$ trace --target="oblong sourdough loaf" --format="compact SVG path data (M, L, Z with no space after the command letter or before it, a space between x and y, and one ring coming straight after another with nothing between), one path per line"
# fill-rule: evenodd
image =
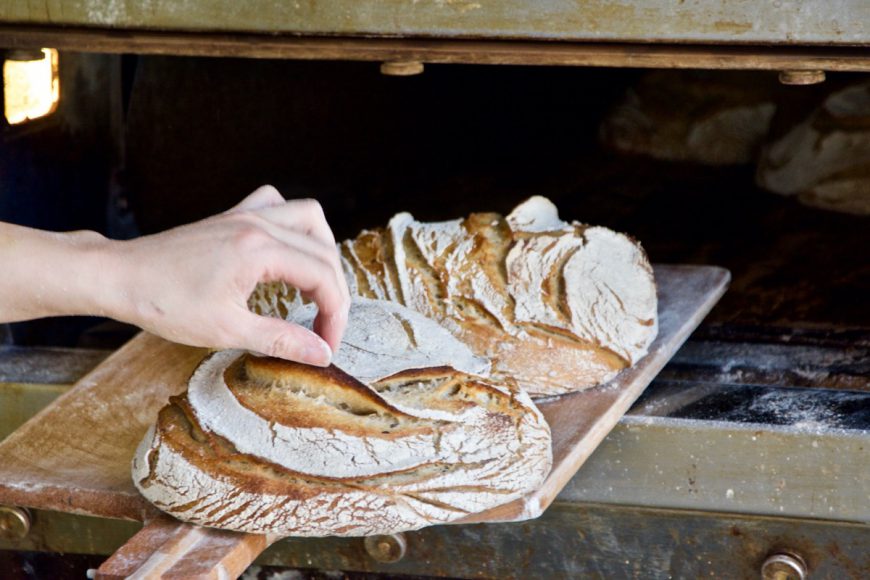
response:
M657 298L652 269L641 245L628 237L605 228L560 221L556 207L544 197L533 197L515 208L507 218L491 213L471 214L468 218L436 223L420 223L407 213L396 214L385 229L363 231L357 238L339 244L344 271L353 296L400 303L438 322L480 356L488 358L492 364L491 375L498 380L511 376L532 396L555 395L597 386L644 356L657 333ZM298 320L305 305L294 289L278 282L257 287L248 304L257 313Z
M356 536L416 529L431 524L448 522L514 500L541 485L552 462L549 426L527 395L512 383L498 383L445 368L410 370L367 386L334 367L324 369L273 359L258 358L235 351L220 351L205 359L191 377L188 393L171 399L137 449L132 468L133 482L145 497L160 509L188 522L244 532L304 536Z

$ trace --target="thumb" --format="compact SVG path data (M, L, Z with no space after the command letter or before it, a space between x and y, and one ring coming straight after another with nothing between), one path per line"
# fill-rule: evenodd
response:
M322 338L313 332L297 324L276 318L261 316L245 311L242 324L237 327L244 330L240 333L243 340L235 347L254 351L266 355L318 366L329 366L332 356L332 350Z

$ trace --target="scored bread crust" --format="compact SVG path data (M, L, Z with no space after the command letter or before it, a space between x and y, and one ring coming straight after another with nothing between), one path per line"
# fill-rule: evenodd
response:
M351 295L370 300L396 302L436 321L479 356L488 358L492 365L490 373L495 379L513 378L533 397L557 395L592 387L610 380L621 370L640 361L657 334L657 295L652 269L640 244L628 237L605 228L561 221L555 206L546 198L535 196L520 205L506 218L494 213L475 213L464 219L433 223L417 222L408 212L393 216L386 228L366 231L338 246ZM280 282L259 285L248 302L254 312L296 320L308 306L295 289Z
M405 371L367 386L334 367L324 369L273 359L264 359L234 351L221 351L206 358L192 375L187 394L172 398L138 447L132 469L134 484L152 504L180 519L197 524L245 532L306 536L355 536L410 530L437 523L446 523L513 500L540 486L552 466L550 428L526 393L510 382L499 383L443 367Z

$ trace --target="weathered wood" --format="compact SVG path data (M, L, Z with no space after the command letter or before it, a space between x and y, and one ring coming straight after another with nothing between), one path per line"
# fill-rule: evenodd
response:
M870 71L870 49L855 47L741 46L714 45L545 42L530 40L490 40L303 37L291 35L231 34L192 31L188 32L128 31L73 28L50 28L0 24L0 48L33 48L47 46L66 51L320 60L381 61L412 61L441 64L464 64L657 68L773 70Z
M178 521L168 516L157 515L101 565L95 577L100 580L124 580L140 569L161 550L167 554L185 544L189 544L190 540L185 541L185 529L181 528ZM168 566L159 566L156 561L151 571L159 573Z
M870 523L870 467L867 462L870 431L831 425L832 421L816 420L827 414L831 401L815 392L789 394L775 388L763 387L755 401L757 407L767 402L775 420L789 423L736 422L714 417L707 421L682 418L678 410L675 417L634 415L638 408L627 414L561 492L556 503L613 504L785 517L797 517ZM673 388L702 395L705 387L682 383ZM854 407L869 403L866 396L854 394ZM826 394L835 401L851 395L834 391ZM659 412L666 414L669 410L665 399Z
M395 563L383 565L366 555L361 539L327 538L320 539L298 538L273 544L257 563L309 568L376 571L391 576L408 574L455 578L534 580L707 578L758 579L760 564L771 551L789 549L797 551L810 562L811 578L838 579L870 577L870 557L867 550L870 540L870 527L809 519L766 517L743 517L730 514L645 509L632 506L614 506L557 502L540 519L518 524L498 524L434 527L407 534L408 548L406 557Z
M273 541L264 535L242 534L189 525L161 514L150 521L120 549L101 565L94 577L98 580L149 579L204 579L219 580L238 577L264 549Z
M478 2L471 0L331 0L327 2L277 2L270 0L190 0L183 2L142 2L138 0L47 0L40 2L0 1L0 21L46 25L101 27L134 30L163 29L278 33L491 38L530 38L556 40L728 43L805 43L850 44L870 42L870 32L865 24L870 20L870 4L863 0L810 0L775 2L720 0L695 0L686 3L667 0L501 0L497 2Z

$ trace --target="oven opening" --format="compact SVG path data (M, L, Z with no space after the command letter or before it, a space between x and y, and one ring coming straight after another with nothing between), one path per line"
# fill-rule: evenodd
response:
M404 210L425 221L452 219L476 211L506 212L532 194L550 197L565 218L606 226L639 239L655 263L720 264L733 272L731 289L700 330L711 336L802 332L831 338L870 329L867 289L868 135L870 99L863 75L830 72L825 83L808 86L784 85L774 71L698 71L428 64L421 75L383 75L378 63L64 53L52 89L56 99L58 78L66 93L52 123L23 135L4 129L0 208L3 219L56 230L90 228L120 239L155 232L221 212L263 183L273 184L286 198L315 197L321 202L337 239L348 239ZM47 320L12 326L16 340L26 344L101 344L121 339L91 319L57 329ZM55 53L37 65L57 66Z

